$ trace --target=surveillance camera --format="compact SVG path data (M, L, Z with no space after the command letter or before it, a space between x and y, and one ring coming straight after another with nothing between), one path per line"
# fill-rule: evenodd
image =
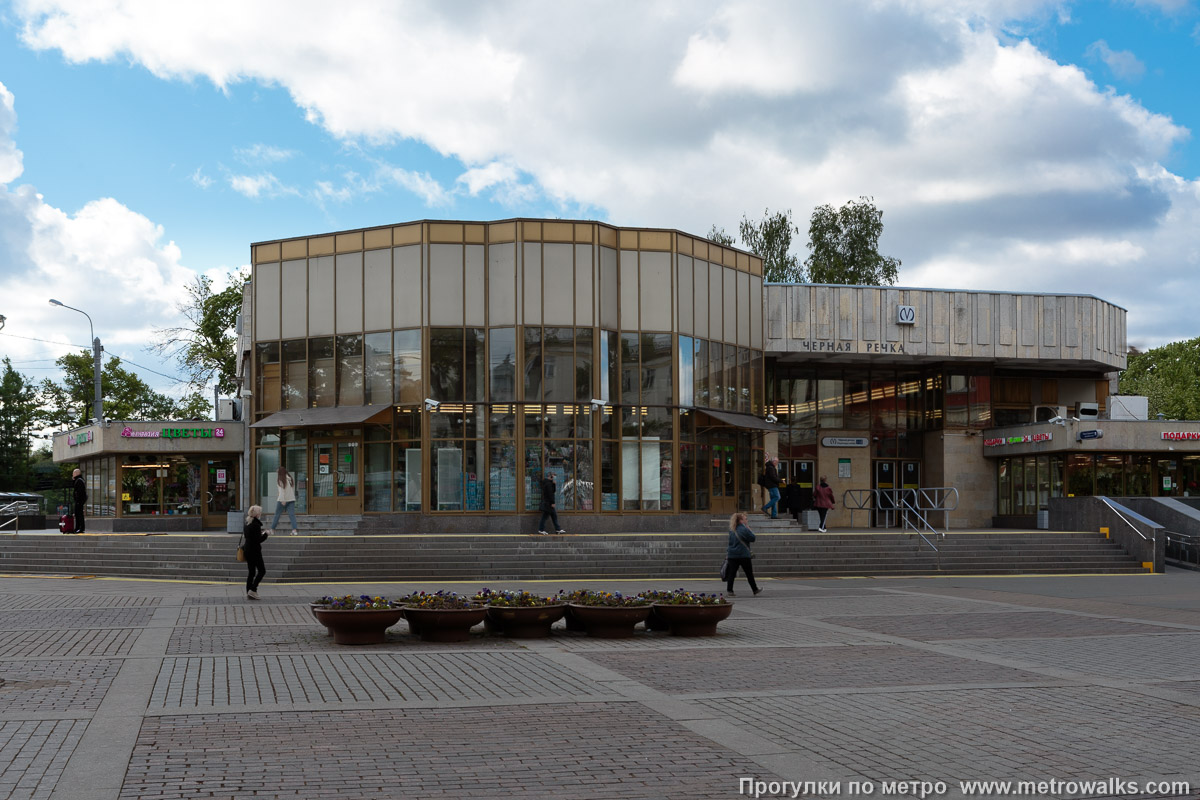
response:
M440 401L430 398L426 398L424 402L426 410L433 411L437 410L440 405Z
M598 410L602 408L607 405L607 400L593 398L590 402L592 410Z
M775 424L778 420L777 416L770 412L765 418L766 423Z

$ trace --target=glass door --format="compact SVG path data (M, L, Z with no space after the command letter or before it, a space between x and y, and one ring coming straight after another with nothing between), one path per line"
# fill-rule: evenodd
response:
M737 508L737 493L735 465L735 446L731 441L717 440L712 443L711 465L712 486L712 511L719 515L731 515Z
M311 503L310 514L358 514L362 513L360 443L356 441L315 441L311 443L313 475L310 495Z
M225 529L229 510L237 507L238 489L237 461L233 459L206 460L203 472L204 484L202 488L203 494L203 527Z

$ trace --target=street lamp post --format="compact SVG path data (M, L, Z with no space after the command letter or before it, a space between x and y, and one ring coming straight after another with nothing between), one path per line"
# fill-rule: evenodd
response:
M92 335L94 388L93 417L97 423L103 421L103 410L101 386L101 354L103 349L99 338L94 336L94 329L90 315L80 309L69 306L55 299L49 299L50 304L76 311L89 319L89 330Z

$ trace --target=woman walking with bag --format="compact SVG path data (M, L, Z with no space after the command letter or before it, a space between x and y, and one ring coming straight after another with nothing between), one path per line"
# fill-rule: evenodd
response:
M755 534L746 526L747 516L744 512L737 512L731 517L728 537L727 556L728 566L726 574L727 595L736 596L733 590L734 581L739 567L743 570L754 595L758 595L762 591L755 582L752 565L753 554L749 544L755 540Z
M283 512L286 511L292 528L291 535L297 535L298 531L295 513L296 493L295 481L284 466L280 465L277 471L277 482L278 490L276 506L272 523L268 530L274 531L277 526Z
M814 494L814 499L813 503L819 514L819 525L818 530L821 532L826 532L826 519L829 511L836 505L833 491L827 482L825 476L820 476L819 485Z
M248 570L246 588L247 599L258 600L257 588L266 572L261 548L262 542L268 538L269 532L263 529L261 517L262 509L260 505L253 505L248 510L243 533L244 541L243 550Z

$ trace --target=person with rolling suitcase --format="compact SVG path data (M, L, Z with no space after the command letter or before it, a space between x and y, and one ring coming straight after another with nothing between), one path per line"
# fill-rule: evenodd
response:
M85 533L85 521L84 510L88 498L85 480L82 475L81 469L75 468L72 475L73 503L74 507L73 532L80 534Z

